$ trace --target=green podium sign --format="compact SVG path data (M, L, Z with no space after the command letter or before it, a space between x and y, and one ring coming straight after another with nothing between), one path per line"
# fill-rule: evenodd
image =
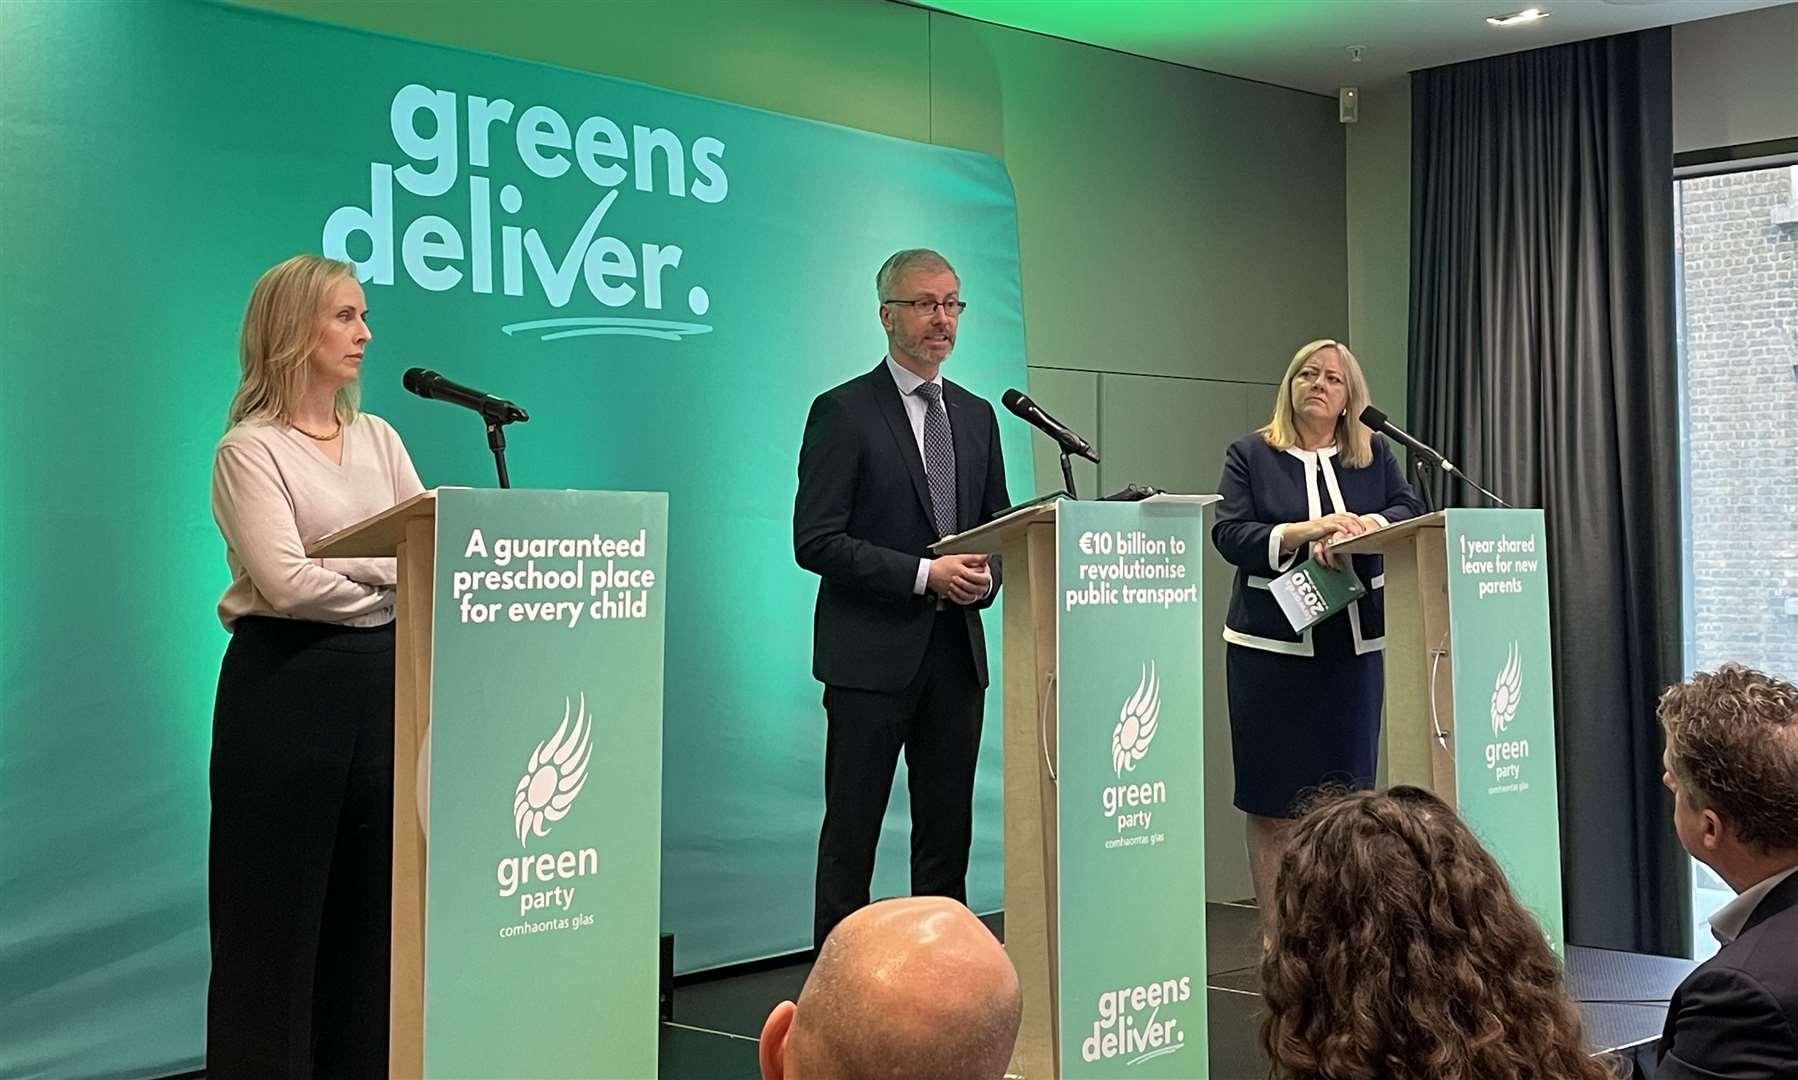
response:
M1204 546L1202 508L1193 502L1112 503L1064 501L1057 513L1057 825L1060 1076L1202 1080L1208 1075L1205 973L1201 575Z
M437 499L430 672L428 850L424 912L423 1075L430 1077L654 1077L657 1070L657 1026L664 593L667 497L663 494L472 490L442 490Z
M1450 509L1354 538L1336 546L1338 551L1386 556L1386 700L1385 745L1390 783L1426 786L1450 802L1498 861L1519 898L1532 911L1557 954L1563 950L1553 674L1543 511L1527 509Z
M1537 918L1557 954L1564 948L1554 721L1554 693L1543 511L1537 510L1457 509L1446 512L1445 545L1455 728L1454 751L1459 813L1503 866L1514 891Z

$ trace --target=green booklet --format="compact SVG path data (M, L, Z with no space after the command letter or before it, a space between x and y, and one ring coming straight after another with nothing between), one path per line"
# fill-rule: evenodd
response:
M1330 569L1314 559L1310 559L1272 580L1270 589L1294 631L1301 632L1339 611L1366 593L1366 589L1352 569Z

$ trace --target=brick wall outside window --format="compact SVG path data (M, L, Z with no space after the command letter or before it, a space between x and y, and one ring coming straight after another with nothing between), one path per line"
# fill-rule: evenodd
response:
M1798 679L1798 370L1798 223L1776 224L1774 212L1798 205L1798 169L1782 167L1679 181L1678 213L1682 279L1682 358L1684 363L1688 476L1691 622L1696 668L1707 671L1732 660Z

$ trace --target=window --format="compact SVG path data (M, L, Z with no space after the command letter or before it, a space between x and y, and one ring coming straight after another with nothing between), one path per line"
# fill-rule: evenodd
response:
M1712 670L1732 660L1790 679L1798 679L1798 168L1798 163L1675 179L1676 280L1681 399L1684 532L1685 658L1688 670ZM1694 863L1694 953L1701 960L1717 950L1705 918L1734 895L1707 867Z

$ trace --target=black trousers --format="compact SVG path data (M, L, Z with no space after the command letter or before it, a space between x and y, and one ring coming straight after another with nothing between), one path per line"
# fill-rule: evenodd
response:
M906 758L912 822L910 853L911 887L913 895L940 895L966 902L966 879L972 828L972 798L985 695L974 669L963 610L952 606L938 612L923 663L910 684L897 694L828 686L824 698L828 724L825 770L825 816L820 836L815 894L814 943L819 946L839 921L868 902L877 846L901 748Z
M215 708L210 784L212 804L209 862L209 906L213 966L208 993L206 1076L210 1078L386 1077L388 1045L394 662L393 626L357 629L289 619L245 618L238 622L223 662Z

